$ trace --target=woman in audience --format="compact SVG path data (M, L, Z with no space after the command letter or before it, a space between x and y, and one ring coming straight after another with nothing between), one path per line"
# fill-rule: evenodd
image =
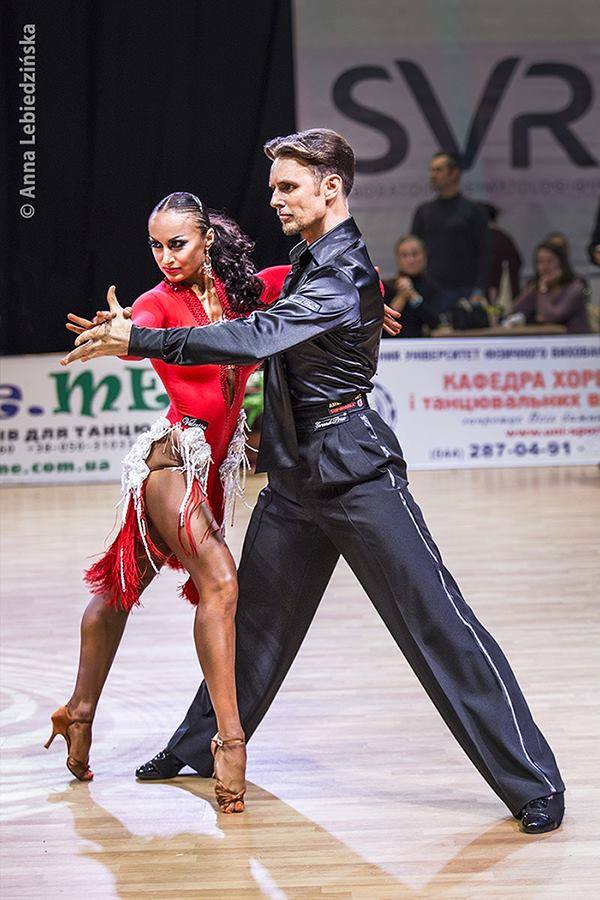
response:
M430 331L439 325L438 301L439 287L425 272L427 261L425 246L419 237L407 235L398 240L395 247L395 254L397 266L397 274L395 278L384 282L385 300L388 305L402 313L402 338L424 337L424 328ZM382 337L395 337L389 334L384 331Z
M549 243L562 249L567 260L570 262L570 246L567 237L563 232L557 231L550 231L544 238L542 242L545 243Z
M560 324L566 326L567 334L583 334L591 332L586 308L587 290L585 282L573 272L564 249L558 243L546 241L538 245L534 254L534 277L515 301L514 312L519 312L525 315L527 323Z

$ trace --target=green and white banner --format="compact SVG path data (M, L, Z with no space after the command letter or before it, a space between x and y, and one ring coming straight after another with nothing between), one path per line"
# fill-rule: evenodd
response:
M147 429L168 408L169 400L161 383L147 362L122 362L117 359L98 359L91 365L64 368L59 365L60 354L2 358L0 393L0 480L4 483L60 483L119 479L121 461L138 434Z
M591 464L600 461L600 345L596 335L582 337L435 339L382 341L375 389L369 400L397 434L410 468L452 468L498 466ZM117 359L98 359L86 366L59 367L59 354L4 358L1 363L0 406L0 484L31 484L118 480L123 457L139 433L147 429L168 407L168 397L148 362L123 362ZM246 403L250 423L260 412L260 374Z

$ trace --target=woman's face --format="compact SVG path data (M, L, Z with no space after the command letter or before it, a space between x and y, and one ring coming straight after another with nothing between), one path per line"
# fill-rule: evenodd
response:
M206 251L214 239L214 233L211 228L203 236L193 216L172 209L155 213L149 220L149 243L157 265L170 283L198 281L202 273Z
M544 248L537 250L536 259L536 269L538 277L545 279L558 278L561 274L561 268L559 260L555 254Z
M406 240L397 248L396 255L397 270L410 276L416 276L420 274L424 271L426 264L426 255L424 249L418 241L410 240Z

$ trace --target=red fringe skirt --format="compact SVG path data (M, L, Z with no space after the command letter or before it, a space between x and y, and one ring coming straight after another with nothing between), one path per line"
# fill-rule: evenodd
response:
M84 579L93 594L104 594L111 605L128 610L139 604L142 586L149 567L157 574L163 565L183 571L185 566L174 552L167 556L153 543L148 530L144 496L146 479L151 472L146 462L154 443L170 437L181 458L181 466L175 467L185 475L186 491L179 510L179 542L184 555L197 557L198 549L192 531L193 518L200 504L207 501L207 480L212 460L203 425L184 426L181 422L173 424L161 417L152 428L138 437L123 461L120 498L121 520L119 531L108 549L84 574ZM236 498L243 495L245 478L248 464L245 449L246 416L242 409L225 458L219 468L219 475L224 488L225 510L222 532L228 520L232 523ZM197 589L190 576L180 589L180 594L194 606L199 600ZM211 532L208 528L202 540Z

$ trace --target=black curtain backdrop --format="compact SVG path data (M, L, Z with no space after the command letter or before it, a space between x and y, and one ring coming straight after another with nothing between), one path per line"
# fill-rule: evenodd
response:
M0 101L8 176L2 183L3 233L0 243L2 329L0 351L5 354L62 351L73 343L63 324L67 310L89 313L103 306L107 285L115 282L120 300L129 302L161 278L147 247L146 221L149 211L161 197L175 190L191 190L210 206L227 210L255 240L258 266L285 262L289 247L268 204L268 162L261 151L264 140L295 129L290 1L286 0L181 0L136 2L123 0L23 0L0 3L3 89ZM24 152L35 150L35 197L24 196ZM24 99L35 83L34 103ZM31 78L32 55L35 59L35 82ZM31 138L35 127L35 144L20 143ZM35 25L34 42L26 26Z

